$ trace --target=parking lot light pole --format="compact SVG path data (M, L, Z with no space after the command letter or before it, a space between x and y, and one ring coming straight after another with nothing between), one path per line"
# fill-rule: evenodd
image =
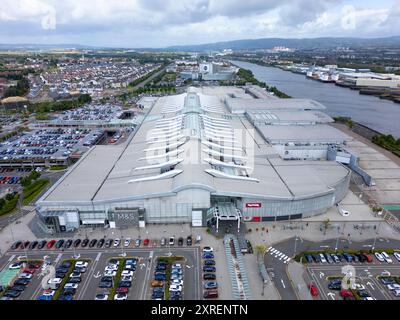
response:
M379 234L379 230L381 225L381 222L379 222L378 227L376 231L373 244L371 250L374 250L375 248L377 238Z
M294 253L294 257L296 255L297 245L298 237L296 234L295 239Z

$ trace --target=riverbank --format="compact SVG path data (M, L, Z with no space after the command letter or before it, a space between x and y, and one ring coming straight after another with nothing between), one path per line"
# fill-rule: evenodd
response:
M233 60L232 63L242 68L251 70L257 80L278 88L282 91L294 98L312 99L322 103L326 108L325 112L332 117L337 117L341 116L353 119L353 121L384 134L392 134L395 138L400 138L400 127L397 120L400 119L400 108L398 104L372 96L366 95L360 95L357 91L344 88L309 79L302 75L284 71L278 68L262 66L246 62Z

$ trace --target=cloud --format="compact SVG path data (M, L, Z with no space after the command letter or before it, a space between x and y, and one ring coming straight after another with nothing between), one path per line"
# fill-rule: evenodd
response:
M400 30L400 0L361 1L351 0L224 0L41 0L1 0L0 13L0 42L33 42L42 43L70 42L94 45L131 46L140 47L157 47L178 44L190 44L246 38L277 37L297 37L347 35L360 36L392 35Z

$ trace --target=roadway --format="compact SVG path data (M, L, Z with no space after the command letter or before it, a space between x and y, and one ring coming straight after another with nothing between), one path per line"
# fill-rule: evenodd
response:
M264 262L268 271L272 274L272 280L280 295L282 300L298 300L297 290L293 286L292 282L287 273L287 265L292 261L284 262L286 261L283 256L289 257L291 260L297 254L309 250L320 250L322 251L326 249L355 249L359 250L364 249L371 249L375 243L375 249L400 249L400 241L398 240L382 238L371 239L361 242L353 242L347 239L340 238L327 240L319 242L313 242L305 239L293 237L293 238L274 244L264 256ZM272 253L272 249L276 249L276 251Z

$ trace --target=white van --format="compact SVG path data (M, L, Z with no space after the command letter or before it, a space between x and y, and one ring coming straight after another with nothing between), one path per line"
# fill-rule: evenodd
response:
M324 255L322 253L320 254L319 254L321 262L322 263L327 263L327 261Z

